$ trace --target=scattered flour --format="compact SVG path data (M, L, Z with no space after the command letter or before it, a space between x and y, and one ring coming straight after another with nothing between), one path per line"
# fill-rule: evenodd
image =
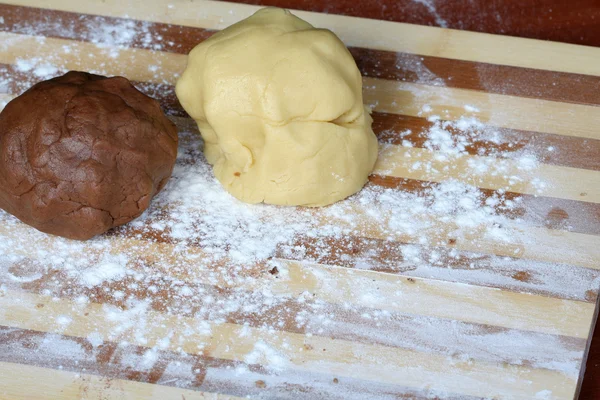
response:
M476 113L480 112L480 109L472 105L468 105L468 104L464 106L465 111L470 112Z
M112 254L116 238L105 235L83 243L48 236L25 227L9 215L1 212L0 270L28 260L44 260L34 268L18 275L39 283L43 293L58 297L71 296L84 307L90 302L102 302L102 318L115 327L109 336L93 333L86 339L96 348L106 340L122 343L148 344L157 322L149 317L154 309L195 318L196 323L180 322L178 340L168 331L144 354L130 354L121 360L125 364L149 371L159 360L159 349L176 347L184 337L191 335L211 335L214 326L227 322L248 323L258 318L262 327L275 330L295 328L307 334L340 335L349 328L364 340L373 340L374 330L359 331L374 323L381 329L393 326L396 315L349 305L343 313L306 292L295 298L278 295L274 286L279 276L286 279L287 271L272 257L324 261L329 250L328 239L339 240L346 236L366 236L373 221L389 236L380 249L395 252L400 258L391 264L400 271L407 265L414 275L452 280L457 278L474 283L509 284L515 281L502 275L501 259L480 265L475 254L473 271L441 273L448 262L438 250L432 250L448 226L453 226L452 237L466 240L475 234L500 243L520 243L521 238L510 235L511 218L501 212L519 207L518 199L507 200L501 190L485 197L476 187L455 179L415 191L370 184L355 196L326 208L316 210L241 203L225 192L215 178L201 151L201 143L195 131L181 129L179 155L172 179L143 216L118 230L119 236L147 238L140 244L122 245L119 254ZM425 136L425 148L444 154L448 164L465 155L465 148L477 135L478 121L470 118L452 123L437 120ZM259 340L243 359L246 364L265 364L274 374L284 373L291 365L286 347L275 348ZM482 345L460 344L466 328L451 325L443 331L455 333L457 340L448 357L483 357L489 333L475 332L472 340L481 340ZM562 351L559 343L551 356L536 359L536 353L527 354L527 360L534 365L547 366L572 374L576 367L577 352ZM424 350L423 343L432 343L431 332L423 327L409 335L401 329L387 339L398 341L395 345ZM494 337L502 343L489 357L519 363L523 354L511 350L519 339L514 333ZM368 255L349 259L362 269L379 269L387 262ZM555 290L565 283L549 274L538 286L521 286L539 290ZM359 296L358 302L366 306L382 302L375 290L368 289ZM536 160L523 156L519 164L525 172L535 171ZM61 285L46 278L51 271L69 281L71 285ZM172 247L166 254L156 252L152 240ZM297 237L324 244L311 249ZM466 256L459 251L446 255L458 262ZM505 266L506 271L521 271L524 264ZM61 315L56 322L67 327L69 321ZM399 245L406 236L411 238L412 244ZM198 352L210 344L198 341ZM279 265L275 277L267 272ZM351 317L351 322L341 325L341 320ZM11 285L26 284L13 279ZM575 282L569 288L579 290Z
M288 361L285 356L272 347L267 344L264 341L258 340L253 349L250 353L246 355L245 360L248 364L259 364L266 365L270 368L280 371L288 365Z
M552 391L548 390L543 390L536 393L535 398L537 400L549 400L553 398L552 393Z
M486 195L468 180L475 176L494 175L544 188L547 183L535 177L540 161L526 150L512 151L502 131L488 127L477 119L477 105L464 105L465 117L449 122L426 103L420 112L432 126L419 134L419 144L411 130L400 133L404 148L423 148L435 154L435 163L415 159L410 171L448 172L459 160L468 157L467 169L462 176L418 189L379 186L373 182L353 197L321 210L242 204L222 189L201 151L202 144L194 130L181 128L179 156L169 184L139 219L116 230L117 235L103 235L85 243L47 236L27 227L0 210L0 277L0 296L15 288L33 291L55 298L70 297L81 310L93 303L102 303L100 318L115 327L108 336L94 330L85 339L91 350L72 340L49 334L37 340L40 353L76 370L76 364L98 356L106 341L117 343L119 356L112 357L110 363L148 373L163 363L164 384L194 387L200 369L183 348L186 337L211 337L222 323L242 324L239 339L248 338L251 326L269 333L287 329L305 334L338 337L443 354L458 363L472 358L558 370L575 376L581 354L554 337L513 331L488 332L473 324L417 317L368 308L382 301L375 287L350 287L357 292L357 304L335 306L316 298L305 288L283 296L277 281L289 278L289 272L277 259L298 259L420 277L556 294L581 300L580 291L597 286L600 277L592 272L565 278L559 266L444 248L448 240L461 241L477 237L499 245L513 245L517 252L527 240L512 231L525 218L512 215L524 207L520 198L508 197L504 189ZM59 31L61 37L86 40L105 50L107 59L132 45L161 51L161 38L151 34L149 23L94 18L84 38L80 38L72 25L22 25L16 29L27 35L40 35L50 30ZM266 379L268 385L285 385L284 374L291 366L292 345L285 342L277 348L259 339L236 367L211 366L205 376L215 382L236 380L255 389L255 381ZM77 56L71 46L64 46L61 53L45 59L37 57L17 59L14 70L30 79L14 81L12 71L0 72L0 90L21 92L37 81L64 73L63 55ZM414 74L418 83L442 86L444 81L427 68L420 56L399 54L396 68ZM349 248L336 255L333 244L354 236L365 241L377 229L383 238L367 249ZM329 383L296 371L293 380L326 390ZM448 25L437 13L434 0L414 0L434 15L439 26ZM477 157L469 156L470 148L479 141L491 145ZM62 330L73 323L71 316L60 314L54 321ZM174 317L179 324L167 330L157 313ZM268 367L268 379L249 367L260 363ZM198 354L215 344L199 339L196 344ZM152 94L164 94L164 87L158 85L145 89ZM148 65L148 71L160 78L160 65ZM370 398L350 391L339 398ZM514 279L517 273L529 274L530 282ZM535 398L551 398L551 391L539 391ZM134 345L149 346L142 351L129 349ZM321 284L326 277L312 274ZM180 356L165 355L169 349ZM96 72L103 73L101 62Z
M103 256L101 260L96 264L85 269L80 277L80 281L83 285L90 286L96 286L102 283L124 277L127 272L127 257L123 254L116 256L107 254Z
M446 28L448 27L448 24L446 20L442 18L438 12L435 4L437 0L413 0L413 2L423 5L435 18L436 24L441 27Z

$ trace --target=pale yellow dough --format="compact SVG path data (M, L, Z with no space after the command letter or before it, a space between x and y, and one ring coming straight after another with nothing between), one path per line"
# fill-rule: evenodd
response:
M176 84L176 93L185 110L196 120L205 142L205 155L214 168L215 176L232 195L245 202L314 206L328 205L355 193L362 188L374 166L377 155L377 140L371 128L372 119L362 102L362 79L354 60L342 42L329 30L317 29L284 9L266 8L218 33L198 45L190 52L186 69Z

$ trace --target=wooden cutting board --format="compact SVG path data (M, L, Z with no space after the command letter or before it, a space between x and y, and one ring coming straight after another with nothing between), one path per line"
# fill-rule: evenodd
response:
M200 186L191 173L211 175L199 151L198 133L174 96L173 86L191 48L212 33L252 14L258 7L215 1L113 1L19 0L0 4L0 100L6 102L37 81L72 69L127 76L144 92L158 99L181 130L180 158L171 183L146 215L135 223L83 244L46 236L0 212L0 398L138 398L175 399L216 398L334 398L573 399L578 389L596 315L600 273L600 49L588 47L300 11L296 14L319 27L333 29L350 48L364 77L364 101L373 108L374 129L382 144L378 165L361 195L329 208L317 210L246 207L230 199L207 177Z

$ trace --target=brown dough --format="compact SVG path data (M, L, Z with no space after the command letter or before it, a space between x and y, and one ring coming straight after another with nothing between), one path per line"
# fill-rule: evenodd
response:
M172 172L176 157L178 140L176 127L162 112L158 103L135 89L128 80L122 77L111 78L79 72L69 72L63 76L39 83L9 103L0 114L0 207L26 223L44 232L69 238L85 240L136 218L148 207L151 200L166 184Z

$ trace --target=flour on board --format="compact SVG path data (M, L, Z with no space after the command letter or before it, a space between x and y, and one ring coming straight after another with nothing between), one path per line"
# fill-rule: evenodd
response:
M597 287L600 277L595 271L581 268L565 277L564 266L461 249L461 243L479 240L519 251L530 239L518 234L519 226L533 225L524 200L504 190L485 192L472 185L471 178L488 174L505 174L507 162L514 167L507 181L522 181L541 188L547 183L535 176L541 162L526 146L515 150L502 130L485 125L478 117L478 104L464 104L465 116L450 122L426 104L420 113L431 125L420 132L382 132L383 137L401 136L401 145L382 142L381 148L424 149L434 155L435 162L450 170L461 158L469 158L468 171L439 183L412 188L402 184L389 187L371 181L360 193L327 208L315 209L243 204L231 196L219 185L203 155L198 132L181 123L179 156L170 182L140 218L110 233L82 243L45 235L25 226L8 214L0 212L0 295L16 290L35 292L56 300L70 299L75 314L100 303L94 310L98 319L82 339L31 333L31 345L62 368L81 371L87 359L99 357L114 343L107 365L116 371L131 370L149 374L161 367L161 384L192 388L201 376L205 385L217 389L237 382L239 392L251 393L264 384L270 390L283 390L290 381L328 391L331 381L320 375L297 371L286 381L283 373L292 366L292 353L328 350L284 340L277 344L278 332L285 330L310 337L332 337L438 354L460 363L472 359L552 369L574 377L581 355L572 343L553 335L507 329L490 331L477 324L404 314L372 308L383 301L375 285L339 287L339 281L306 266L306 274L332 292L349 289L356 294L356 304L332 304L315 296L308 284L290 272L289 263L295 260L345 267L357 272L368 271L554 295L583 301L587 289ZM83 39L70 25L18 27L23 35L40 35L50 30L59 31L62 37L94 42L108 58L133 45L154 50L162 50L160 38L151 35L147 22L113 21L99 17ZM13 70L0 71L0 90L16 95L35 82L65 72L60 57L73 51L67 44L53 58L17 58ZM243 358L229 362L199 361L187 346L187 338L196 338L194 353L211 355L226 324L236 324L235 341L250 340L252 333L261 332L267 337L248 344ZM398 56L396 68L416 73L419 83L442 86L444 82L426 67L419 56ZM340 389L340 398L366 398L387 388L370 382L368 387ZM18 359L28 353L28 348L1 344L0 348ZM74 323L71 316L59 313L54 321L61 332ZM410 171L432 171L432 162L414 161ZM170 89L157 85L144 87L147 93L160 95ZM475 142L489 144L474 159L470 149ZM147 66L159 82L163 72L160 65ZM434 1L417 1L435 14ZM161 315L177 323L166 329ZM542 390L536 397L549 398L552 394ZM114 328L108 333L102 331L103 322ZM94 72L103 73L102 63L96 64ZM11 331L0 331L0 337L9 336Z

